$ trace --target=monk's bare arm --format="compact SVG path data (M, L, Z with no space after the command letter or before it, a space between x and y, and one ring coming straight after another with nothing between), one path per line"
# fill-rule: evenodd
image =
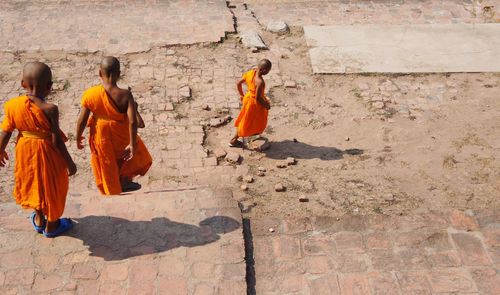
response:
M52 105L52 106L45 108L45 111L48 116L50 120L51 125L52 141L54 145L63 157L67 165L69 174L70 176L75 174L77 170L76 165L72 159L62 138L60 129L59 124L59 114L57 106Z
M90 116L90 110L82 106L79 117L77 123L76 137L77 141L77 145L78 149L83 149L83 142L84 136L83 138L83 133L87 124L89 116Z
M264 98L263 93L263 91L265 84L262 80L257 80L257 78L255 82L256 84L256 98L257 102L261 104L263 107L269 110L270 109L270 105L268 101Z
M145 124L143 119L138 110L138 105L136 101L135 103L136 118L137 120L138 128L145 128Z
M129 146L127 146L124 152L123 159L126 160L130 160L134 155L136 146L137 136L137 129L138 127L136 113L135 102L133 97L131 93L129 91L128 96L128 105L127 114L129 121L130 127L129 125L130 142Z
M244 82L245 84L245 79L241 79L241 80L237 82L237 89L240 95L240 99L242 99L243 98L245 94L244 94L242 86Z
M8 156L6 152L5 151L7 145L11 137L12 133L4 131L3 130L0 134L0 167L4 167L7 162L8 158Z

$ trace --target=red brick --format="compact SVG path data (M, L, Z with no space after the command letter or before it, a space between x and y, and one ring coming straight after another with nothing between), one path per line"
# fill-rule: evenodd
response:
M490 265L491 263L481 242L477 237L472 234L466 233L457 233L452 235L453 240L455 243L463 264L469 266Z
M396 254L393 250L372 250L369 252L369 256L371 259L373 268L376 270L384 270L388 271L395 270L401 270L402 264L400 256Z
M324 274L329 272L333 269L332 263L329 256L310 256L303 259L306 261L306 271L311 274Z
M462 269L454 268L449 269L441 270L436 270L426 273L432 289L435 293L447 293L460 292L464 293L471 292L478 292L474 282L471 278L470 274L466 270Z
M275 256L280 259L297 259L302 257L301 250L300 241L298 238L283 236L279 236L281 237L276 237L272 239L273 248Z
M247 289L245 281L239 280L222 280L219 286L216 294L221 295L246 294Z
M484 241L486 245L491 258L496 265L500 265L500 228L494 228L490 229L483 229L482 233L484 237Z
M187 285L186 279L182 277L166 277L162 278L159 278L158 289L158 294L173 295L186 295L188 294ZM130 292L127 294L131 294Z
M361 295L370 294L370 288L366 274L358 273L353 273L351 274L344 274L339 276L339 279L341 294L350 295Z
M0 272L0 286L3 286L4 284L5 278L5 274L4 272Z
M338 283L338 279L336 274L329 274L319 277L320 278L309 279L309 293L316 295L323 295L340 294L340 288Z
M454 210L451 214L450 218L451 224L454 228L460 230L473 231L478 230L479 226L474 216L470 216L466 215L463 211L458 210Z
M424 273L411 271L409 272L396 272L396 276L400 285L403 294L431 294L430 285Z
M121 281L127 279L128 275L128 267L129 267L128 263L118 263L110 264L112 263L108 263L104 265L102 273L101 278L106 281Z
M95 295L99 294L99 282L95 280L79 280L77 283L77 287L76 294L81 295Z
M125 295L127 294L127 290L126 287L119 285L121 284L110 282L108 282L100 285L99 291L100 290L99 294L102 295Z
M312 230L312 226L311 219L307 217L305 218L289 218L283 221L283 232L287 234L295 234L300 233L307 232Z
M333 239L329 236L321 235L316 235L318 236L313 236L303 240L303 250L305 255L327 255L335 253L335 248Z
M387 233L375 232L376 233L371 233L366 235L365 238L366 247L369 249L390 249L392 246L392 244L389 237Z
M201 283L197 285L196 286L193 295L215 295L214 287L206 283Z
M431 266L428 260L425 252L423 249L415 248L411 248L407 249L403 248L396 251L401 260L402 269L412 270L423 269L430 269Z
M214 274L215 266L213 263L205 262L197 262L192 265L191 269L192 273L192 276L196 278L206 279L212 277Z
M45 275L40 273L36 275L34 284L33 286L33 290L35 290L39 292L45 292L57 289L63 285L63 278L58 275L54 274L49 274Z
M99 275L99 274L95 267L91 265L87 264L75 264L73 267L71 274L71 278L76 279L85 279L96 280Z
M33 283L35 272L34 268L22 268L20 269L16 269L7 271L5 275L5 281L7 284L22 285L30 285Z
M47 273L52 272L59 264L59 260L60 260L58 255L50 254L45 254L43 255L39 255L34 257L35 264L39 266L41 270Z
M129 273L129 293L134 294L138 292L142 294L154 294L154 281L157 276L157 270L156 266L150 263L138 260L140 261L132 261L130 266Z
M455 250L450 250L452 251L442 251L434 252L434 251L428 254L428 258L430 263L433 267L454 267L461 266L461 263L460 258L458 254Z
M285 294L290 293L297 292L301 291L304 292L306 288L306 280L304 276L305 275L300 274L298 275L285 275L285 276L281 284L280 290Z
M397 234L395 238L395 245L399 247L413 247L420 248L425 247L432 248L440 250L448 250L452 248L448 238L448 233L444 230L439 230L427 228L423 228L421 229Z
M490 268L476 268L469 270L479 290L483 294L500 294L500 275L496 269Z
M246 268L245 264L241 263L237 264L225 264L222 266L223 272L223 277L226 279L231 279L244 278L246 275Z
M344 254L338 256L334 258L334 264L337 268L337 270L343 273L362 272L366 271L368 268L366 254Z
M364 247L363 244L363 240L361 234L357 232L339 232L334 235L335 246L336 246L337 251L346 252L362 252Z
M0 255L0 264L4 269L7 268L14 268L31 266L33 265L32 260L32 254L31 249L18 249L20 250L16 250L6 253Z
M389 273L382 273L376 272L374 273L369 273L368 278L369 282L372 292L371 294L376 295L383 295L400 294L400 290L398 282L396 278L393 274Z

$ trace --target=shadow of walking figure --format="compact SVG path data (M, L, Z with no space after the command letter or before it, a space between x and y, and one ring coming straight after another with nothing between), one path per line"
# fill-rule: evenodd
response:
M150 221L130 221L125 219L107 216L89 216L81 218L75 218L74 221L79 224L68 235L82 240L84 244L89 247L90 255L100 257L107 261L114 260L120 260L141 255L152 254L167 251L179 247L195 247L214 242L220 239L220 234L229 233L241 227L240 223L232 218L224 216L216 216L208 218L200 222L199 226L172 221L167 218L154 218Z
M345 154L354 155L360 155L365 152L361 149L350 149L342 150L334 147L320 146L315 146L300 142L288 140L276 142L270 142L271 148L264 152L268 158L281 160L290 157L294 157L298 159L313 159L315 158L323 160L338 160L343 158Z

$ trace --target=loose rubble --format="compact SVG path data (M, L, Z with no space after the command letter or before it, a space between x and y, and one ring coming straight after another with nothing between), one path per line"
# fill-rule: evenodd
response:
M278 192L283 192L287 189L286 188L283 184L279 183L275 185L275 191Z

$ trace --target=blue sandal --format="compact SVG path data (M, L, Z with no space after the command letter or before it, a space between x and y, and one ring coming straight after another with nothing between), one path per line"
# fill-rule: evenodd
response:
M30 216L30 220L33 227L36 232L41 233L44 231L46 225L46 221L47 220L43 219L42 224L41 226L37 226L35 222L36 212L32 212L32 214Z
M59 220L59 224L58 228L54 231L50 232L45 232L47 231L43 230L43 235L48 238L53 238L58 236L66 232L72 228L73 227L73 223L71 219L69 218L60 218Z

